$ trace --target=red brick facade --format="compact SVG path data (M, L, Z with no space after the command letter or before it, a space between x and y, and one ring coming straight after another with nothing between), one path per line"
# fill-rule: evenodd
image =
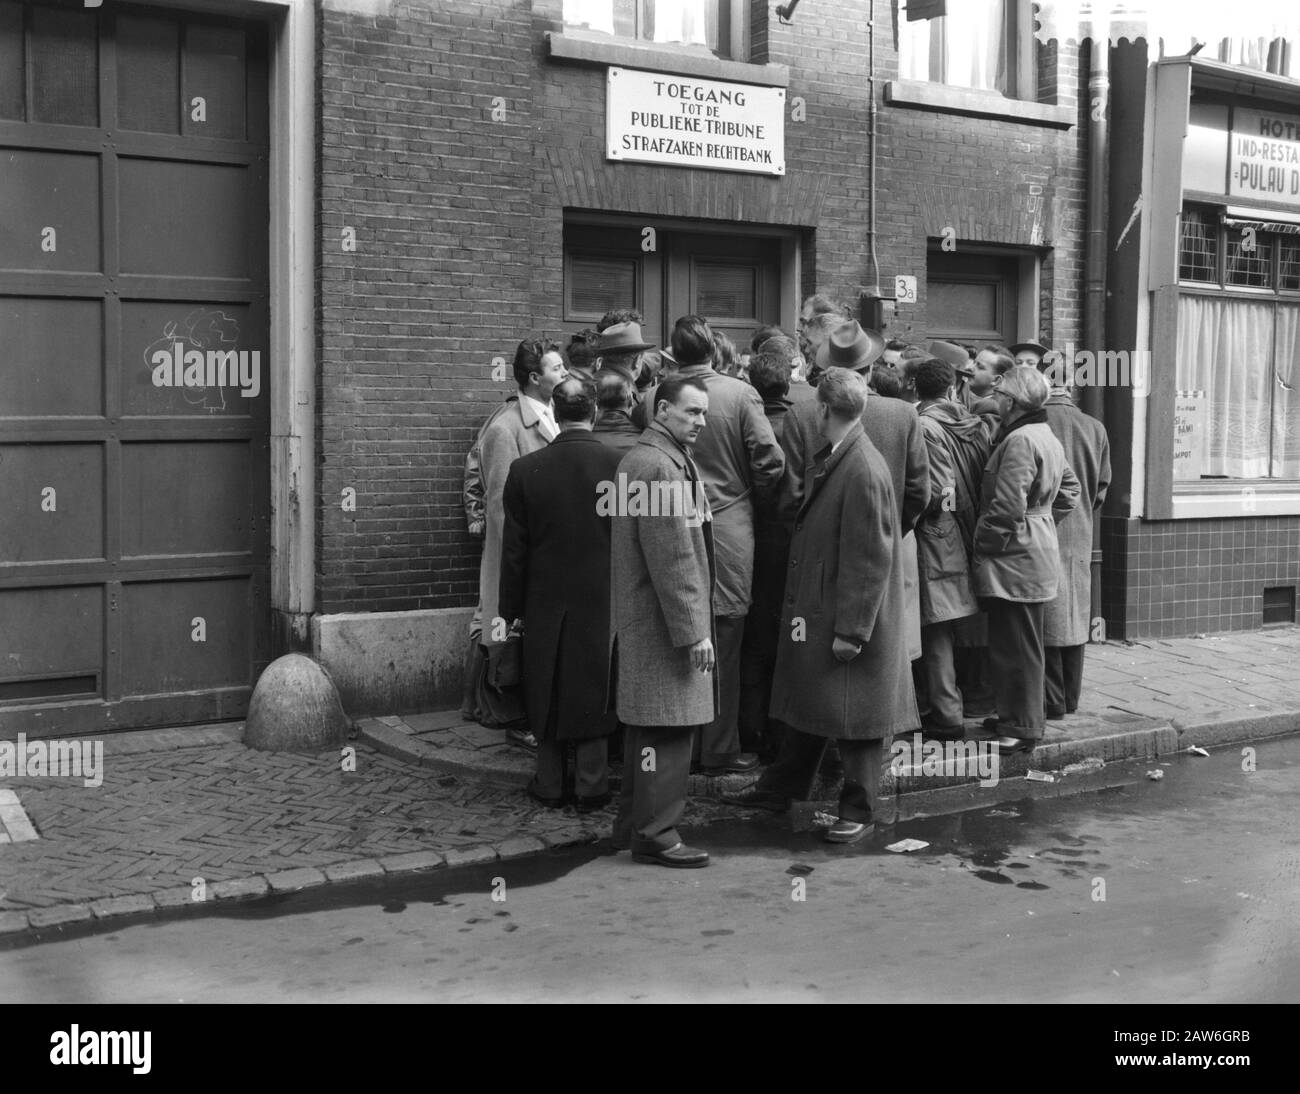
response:
M458 3L395 3L390 17L320 12L319 610L325 613L459 607L476 598L478 546L467 534L460 500L464 455L482 418L512 385L492 377L492 362L529 330L557 331L561 317L565 210L787 226L799 231L804 293L816 289L850 302L870 283L868 153L868 28L864 5L810 4L789 27L777 24L765 2L751 5L752 60L788 66L785 177L608 162L604 158L605 68L552 59L545 35L560 31L561 1ZM1040 332L1057 342L1080 341L1086 113L1068 128L886 104L884 85L897 77L895 13L883 2L876 4L878 258L886 295L897 273L918 276L919 302L898 311L890 336L926 337L926 242L951 225L959 242L1035 247L1042 256ZM1077 56L1038 46L1042 102L1072 107L1080 100ZM795 99L803 99L806 121L790 120ZM346 489L356 490L356 512L343 508ZM356 229L355 251L343 249L347 228Z

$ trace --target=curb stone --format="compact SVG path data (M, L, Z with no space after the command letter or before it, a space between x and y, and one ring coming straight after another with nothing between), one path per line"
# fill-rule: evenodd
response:
M155 901L151 895L133 895L109 898L92 901L90 907L95 919L102 919L114 916L129 915L155 911Z
M338 883L361 879L368 879L381 877L386 873L383 867L377 860L367 859L325 867L323 872L329 883Z
M325 875L319 870L313 867L303 867L276 872L265 876L265 880L272 892L277 893L294 892L325 884Z
M417 851L388 856L377 861L385 872L394 874L433 869L444 865L448 862L442 853L429 851Z
M92 913L88 904L78 903L57 905L33 910L26 915L31 928L41 928L88 920L92 918Z
M28 913L11 911L0 912L0 935L12 934L28 930L29 924Z

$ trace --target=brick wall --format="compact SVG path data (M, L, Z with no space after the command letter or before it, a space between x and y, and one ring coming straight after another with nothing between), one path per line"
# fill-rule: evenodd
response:
M461 606L476 598L478 546L466 533L460 501L463 457L480 422L512 385L492 380L491 362L530 330L556 330L562 309L562 227L566 208L785 225L803 230L805 284L851 302L871 280L868 225L868 29L863 5L808 5L789 27L763 17L772 5L756 0L751 19L758 56L791 67L789 99L803 98L808 120L786 123L786 178L604 162L604 68L554 63L546 57L544 33L559 28L560 0L350 5L329 0L320 21L319 605L326 612ZM924 337L926 239L954 224L960 241L1044 246L1045 335L1079 341L1083 202L1082 133L884 105L883 85L897 70L894 15L877 2L878 252L882 287L898 273L916 274L922 285L918 305L899 312L894 331ZM1077 55L1065 51L1046 67L1055 76L1039 98L1069 104L1079 99ZM355 513L339 504L347 487L357 492ZM341 235L356 229L356 251L342 250Z

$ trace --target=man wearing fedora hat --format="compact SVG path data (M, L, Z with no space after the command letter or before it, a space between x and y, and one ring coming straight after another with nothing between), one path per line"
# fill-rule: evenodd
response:
M901 400L884 398L870 391L861 423L868 439L879 451L889 468L899 520L905 592L905 617L909 656L912 661L921 656L919 585L914 528L930 501L930 477L928 457L919 419L912 405ZM819 434L817 403L797 404L788 415L783 438L792 467L790 482L793 509L797 510L803 500L808 477L813 473L816 455L823 445ZM873 364L885 348L883 336L852 319L837 326L817 352L818 368L843 367L861 373L867 381Z
M601 371L616 370L635 382L641 371L641 355L646 351L654 349L656 345L643 341L640 324L629 321L610 326L601 333L596 364L597 379Z

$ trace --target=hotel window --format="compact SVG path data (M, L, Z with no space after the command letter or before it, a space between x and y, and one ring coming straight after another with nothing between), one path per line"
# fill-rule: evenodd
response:
M744 44L748 10L748 0L564 0L562 14L566 29L584 30L660 44L681 46L709 52L722 59L746 60Z
M1216 206L1188 206L1182 211L1178 276L1182 287L1177 310L1176 377L1181 417L1193 442L1176 442L1175 479L1300 479L1300 224L1235 216Z
M1037 94L1036 45L1033 35L1032 5L1026 0L902 0L898 22L900 79L940 83L950 86L997 93L1008 98L1034 100Z

